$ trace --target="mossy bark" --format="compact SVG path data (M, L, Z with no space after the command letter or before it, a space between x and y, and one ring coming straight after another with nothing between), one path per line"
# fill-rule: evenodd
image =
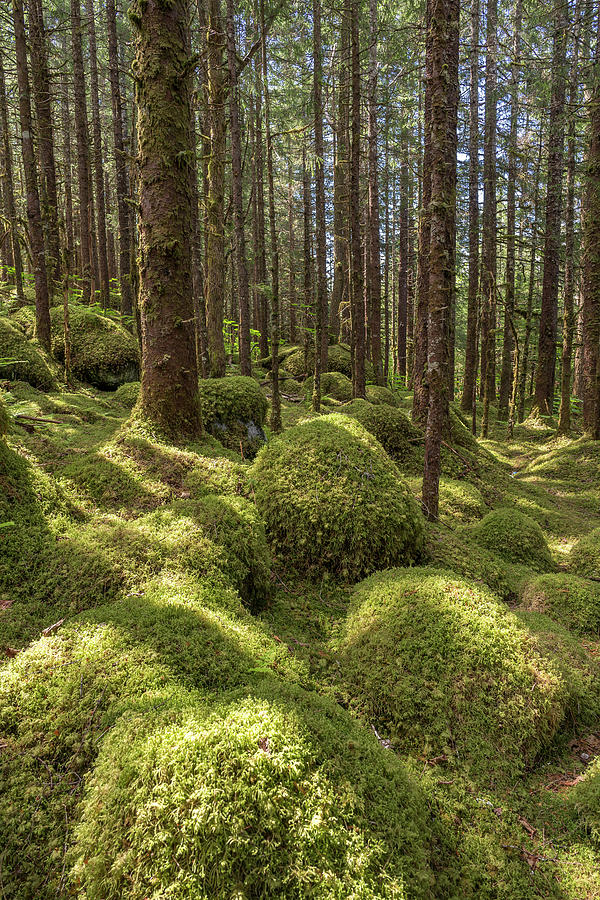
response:
M195 436L201 432L200 406L193 320L191 249L192 197L191 83L192 65L189 50L187 0L136 0L129 12L136 29L136 55L133 68L138 116L138 161L140 204L139 264L140 280L139 300L142 346L141 405L142 413L172 437Z

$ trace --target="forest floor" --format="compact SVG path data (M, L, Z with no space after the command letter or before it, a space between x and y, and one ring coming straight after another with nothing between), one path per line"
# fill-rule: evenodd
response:
M103 669L102 691L91 691L94 649L103 628L116 628L102 654L115 648L154 685L156 667L164 664L187 689L218 693L244 682L244 670L255 676L278 674L361 715L347 689L337 646L354 588L332 578L312 579L289 568L283 555L274 557L270 571L271 598L256 616L256 633L227 620L228 645L242 647L249 660L240 677L238 660L216 634L208 641L216 656L195 658L194 629L214 627L208 600L202 621L183 617L176 639L157 633L174 613L164 587L186 577L176 558L189 550L183 530L166 539L170 506L211 495L253 498L246 462L211 438L189 447L169 447L127 426L131 410L112 394L85 387L43 393L22 382L6 383L2 395L14 420L7 439L12 454L0 477L6 479L1 541L10 541L11 528L21 529L11 574L0 582L0 773L12 772L0 797L0 898L76 895L82 865L71 845L75 837L87 851L99 833L85 823L84 785L107 730L113 729L119 700L122 681L136 676L123 667L116 687ZM475 774L446 748L423 743L423 753L401 754L432 815L444 825L445 837L429 852L437 885L429 888L432 897L553 898L564 900L600 898L600 842L572 794L600 753L600 646L597 633L548 626L546 617L521 610L522 588L535 574L525 568L508 564L501 575L509 585L502 599L524 619L542 649L552 654L572 690L568 714L549 744L527 766ZM506 441L506 426L498 423L453 475L442 480L440 525L428 530L427 547L478 522L489 509L508 505L530 516L541 526L558 572L566 572L574 544L600 525L600 452L594 443L557 437L549 425L527 421ZM469 580L469 542L449 545L458 574ZM384 753L396 753L384 726L363 716L361 725L375 734ZM312 415L305 404L284 402L284 427ZM160 609L160 627L145 626L143 599ZM87 628L84 650L73 650L75 629ZM413 492L419 495L419 479L415 471L406 476ZM381 896L376 893L332 892L330 896ZM109 619L111 604L120 604L123 612ZM106 880L106 898L120 895ZM241 889L231 897L263 896ZM142 897L133 886L119 896ZM401 407L409 409L410 395L400 394ZM472 573L476 586L490 580ZM451 868L455 873L445 881L440 874ZM274 889L265 896L289 896ZM64 676L70 664L78 674ZM299 896L328 896L307 891ZM151 661L153 675L143 674Z

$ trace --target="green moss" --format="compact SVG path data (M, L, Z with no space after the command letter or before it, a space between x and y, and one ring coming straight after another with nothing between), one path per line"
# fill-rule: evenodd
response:
M303 348L299 348L286 355L282 363L284 369L296 378L310 375L314 369L314 349L310 347L307 360ZM336 344L328 347L328 373L337 372L351 378L352 372L350 348L346 345ZM374 377L374 369L370 362L366 360L365 367L366 378L371 381Z
M343 711L314 695L266 684L263 689L231 697L209 707L176 702L153 716L125 718L107 739L84 799L81 824L77 827L71 883L91 900L126 897L141 900L152 893L177 898L230 898L234 896L292 898L395 898L427 896L432 879L427 860L428 823L419 795L400 762L380 748L373 737L361 731Z
M321 373L321 395L331 397L338 401L348 401L352 399L352 383L348 377L338 372ZM314 385L314 378L312 375L304 382L304 393L306 398L310 401L312 397Z
M600 844L600 756L593 763L580 781L574 788L569 799L576 809L584 826L596 845Z
M262 428L265 422L268 405L265 397L259 386L253 378L242 376L230 376L230 377L200 380L199 386L202 405L202 415L204 427L225 446L239 452L241 447L244 458L252 458L265 440Z
M135 337L115 320L78 304L69 304L69 318L71 361L71 369L74 376L79 379L103 390L113 390L124 383L139 380L139 350ZM52 339L52 352L56 359L64 363L63 309L55 306L51 311Z
M268 537L276 554L302 569L326 570L346 577L355 578L374 569L417 559L422 548L423 530L421 514L406 485L378 442L358 423L345 415L331 414L304 423L288 430L261 451L251 471L259 511L264 518Z
M570 570L580 576L600 580L600 528L596 528L588 534L580 538L574 545L571 551L569 559L569 566Z
M456 757L481 774L495 770L514 770L529 762L549 743L564 715L565 687L556 667L539 655L517 618L491 594L447 572L416 568L378 573L356 587L349 613L336 646L349 701L367 722L389 733L397 746L425 758L446 754Z
M401 411L384 404L376 405L358 398L340 409L342 413L355 419L380 442L388 454L397 464L403 473L423 474L423 453L424 437L422 431L412 424L409 418Z
M600 636L600 584L585 579L577 576L561 573L541 575L527 583L522 594L521 603L524 608L547 614L551 618L579 634L596 636Z
M488 512L488 508L480 491L476 486L465 480L455 480L441 477L439 489L439 508L441 521L449 525L455 525L459 523L468 523L480 519Z
M517 587L512 581L507 570L507 566L501 558L477 545L466 541L452 529L440 523L427 523L426 528L425 545L423 557L429 566L452 571L463 578L473 581L477 586L488 587L502 600L515 600L517 595Z
M29 340L6 318L0 316L0 380L24 381L44 391L51 390L57 386L53 372L43 353L35 343Z
M119 386L115 392L114 399L128 409L132 409L138 401L140 389L140 381L132 381Z
M549 571L554 569L554 564L541 528L533 519L513 508L503 507L488 513L481 522L467 528L465 532L471 540L484 548L497 554L510 563L521 563L537 571Z
M394 392L383 386L369 384L366 388L366 399L373 404L385 404L389 406L396 407L398 406L398 399Z
M0 399L0 438L4 438L9 429L11 422L11 417L4 401L1 397Z

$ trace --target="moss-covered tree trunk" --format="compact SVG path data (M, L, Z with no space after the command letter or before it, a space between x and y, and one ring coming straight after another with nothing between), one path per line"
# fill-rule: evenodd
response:
M351 0L350 9L351 81L351 141L349 211L351 246L351 270L352 288L351 293L352 375L353 397L365 398L365 354L366 348L364 299L363 294L363 256L361 250L360 205L360 143L361 121L360 98L360 54L359 31L359 0Z
M51 343L48 282L46 268L45 247L34 149L31 107L31 98L27 57L26 35L22 0L13 0L13 15L19 95L20 126L24 174L27 199L27 214L35 282L36 312L36 335L41 345L49 352Z
M100 297L103 306L107 307L109 303L109 272L107 246L106 211L106 200L104 182L104 163L103 158L98 69L98 60L96 34L94 0L86 0L85 7L87 18L88 39L90 66L90 96L92 119L92 129L93 165L95 188L98 244L98 264Z
M424 509L428 519L437 520L442 436L448 414L448 336L447 319L452 299L453 286L455 231L459 32L459 0L430 0L427 35L428 77L430 84L431 207L429 265L429 305L427 378L429 389L429 399L425 445L425 458L422 499Z
M377 0L369 0L369 46L368 79L368 231L367 239L368 245L367 255L370 291L370 307L368 311L370 348L376 383L383 385L383 374L381 356L381 310L380 227L379 197L377 99L378 77L377 47L378 41L378 11Z
M1 57L0 58L0 152L1 178L3 183L5 204L5 210L8 217L11 237L12 262L15 270L15 282L18 299L24 302L22 256L19 240L13 178L12 151L8 123L8 114L6 98L6 90L4 70Z
M142 346L141 406L143 414L173 438L196 436L201 432L200 404L193 318L191 259L192 187L191 86L192 64L189 51L187 0L140 0L132 5L130 15L136 29L136 54L133 68L138 118L139 224L140 289L139 294Z
M490 403L495 399L496 387L495 355L496 351L497 258L497 210L496 185L497 105L497 0L488 0L486 29L487 41L485 88L484 162L483 167L484 195L482 222L481 314L481 386L483 405L481 429L483 438L488 436Z
M71 0L71 33L74 79L75 125L77 148L77 168L79 199L79 218L82 302L89 303L92 298L92 236L91 229L92 203L90 180L89 138L86 99L86 92L82 45L80 0Z

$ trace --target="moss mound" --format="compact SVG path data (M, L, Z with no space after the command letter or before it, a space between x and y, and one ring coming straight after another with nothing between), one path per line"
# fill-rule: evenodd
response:
M254 378L247 376L232 376L223 378L200 380L199 385L202 407L203 426L226 447L240 452L240 444L244 456L251 459L266 440L263 430L268 406L265 396Z
M76 304L69 304L69 317L71 348L71 368L74 376L102 390L114 390L125 382L139 381L139 352L137 343L133 335L118 322L87 307ZM64 360L63 311L61 307L51 309L52 339L52 353L62 364Z
M552 738L564 715L565 687L556 667L539 655L527 633L512 613L489 593L447 572L419 568L380 572L358 585L337 647L349 701L368 722L388 731L396 745L425 758L446 754L455 755L481 773L517 768L531 761Z
M0 397L0 438L3 438L7 433L10 425L11 419L10 414L9 414L4 400Z
M84 799L81 823L77 826L71 882L89 898L141 900L151 894L176 898L203 897L221 900L235 896L293 898L394 898L426 896L431 880L425 848L429 832L422 804L402 765L333 705L313 695L267 684L261 690L228 698L210 707L176 702L153 716L124 718L107 739Z
M441 478L439 488L440 519L450 526L462 522L466 524L482 518L488 512L488 508L480 491L476 486L465 480L456 480L448 478Z
M268 537L276 553L302 569L326 570L352 579L381 567L414 561L422 551L423 527L421 514L407 487L380 445L359 423L344 415L331 414L298 425L274 440L261 451L251 471L258 508L265 521Z
M328 396L338 401L343 402L348 401L352 399L352 383L348 377L338 372L328 372L321 375L321 392L322 396ZM310 376L304 383L304 392L306 399L311 400L314 386L314 377Z
M395 461L403 473L422 474L423 466L423 443L424 439L422 431L412 424L409 418L401 411L384 404L377 405L361 399L356 399L342 408L342 413L355 419L380 442L390 457Z
M114 396L114 400L128 409L132 409L137 402L140 390L140 381L132 381L119 386L115 392Z
M540 527L533 519L513 508L503 507L489 513L478 523L467 528L467 533L471 540L488 550L494 552L510 563L523 564L537 571L552 571L555 567L548 546Z
M394 393L386 387L377 385L367 385L366 390L366 399L373 404L385 404L389 406L396 407L398 406L398 399Z
M580 576L600 580L600 528L597 528L582 537L576 542L571 551L569 561L569 567L571 571Z
M588 634L596 637L600 636L600 584L575 576L561 573L541 575L527 583L522 594L521 603L524 608L547 614L551 618L579 634Z
M41 390L48 391L56 387L56 382L51 369L43 354L32 341L28 340L7 318L0 316L0 379L15 381L24 381Z
M282 363L283 368L296 378L310 375L314 368L314 350L311 346L306 359L304 349L299 347L286 355ZM337 372L351 378L352 372L350 347L343 344L335 344L328 347L328 373ZM372 380L374 376L374 371L371 362L365 361L365 372L367 379Z
M570 799L579 813L582 823L596 844L600 844L600 758L597 758L585 774L582 779L574 788Z

